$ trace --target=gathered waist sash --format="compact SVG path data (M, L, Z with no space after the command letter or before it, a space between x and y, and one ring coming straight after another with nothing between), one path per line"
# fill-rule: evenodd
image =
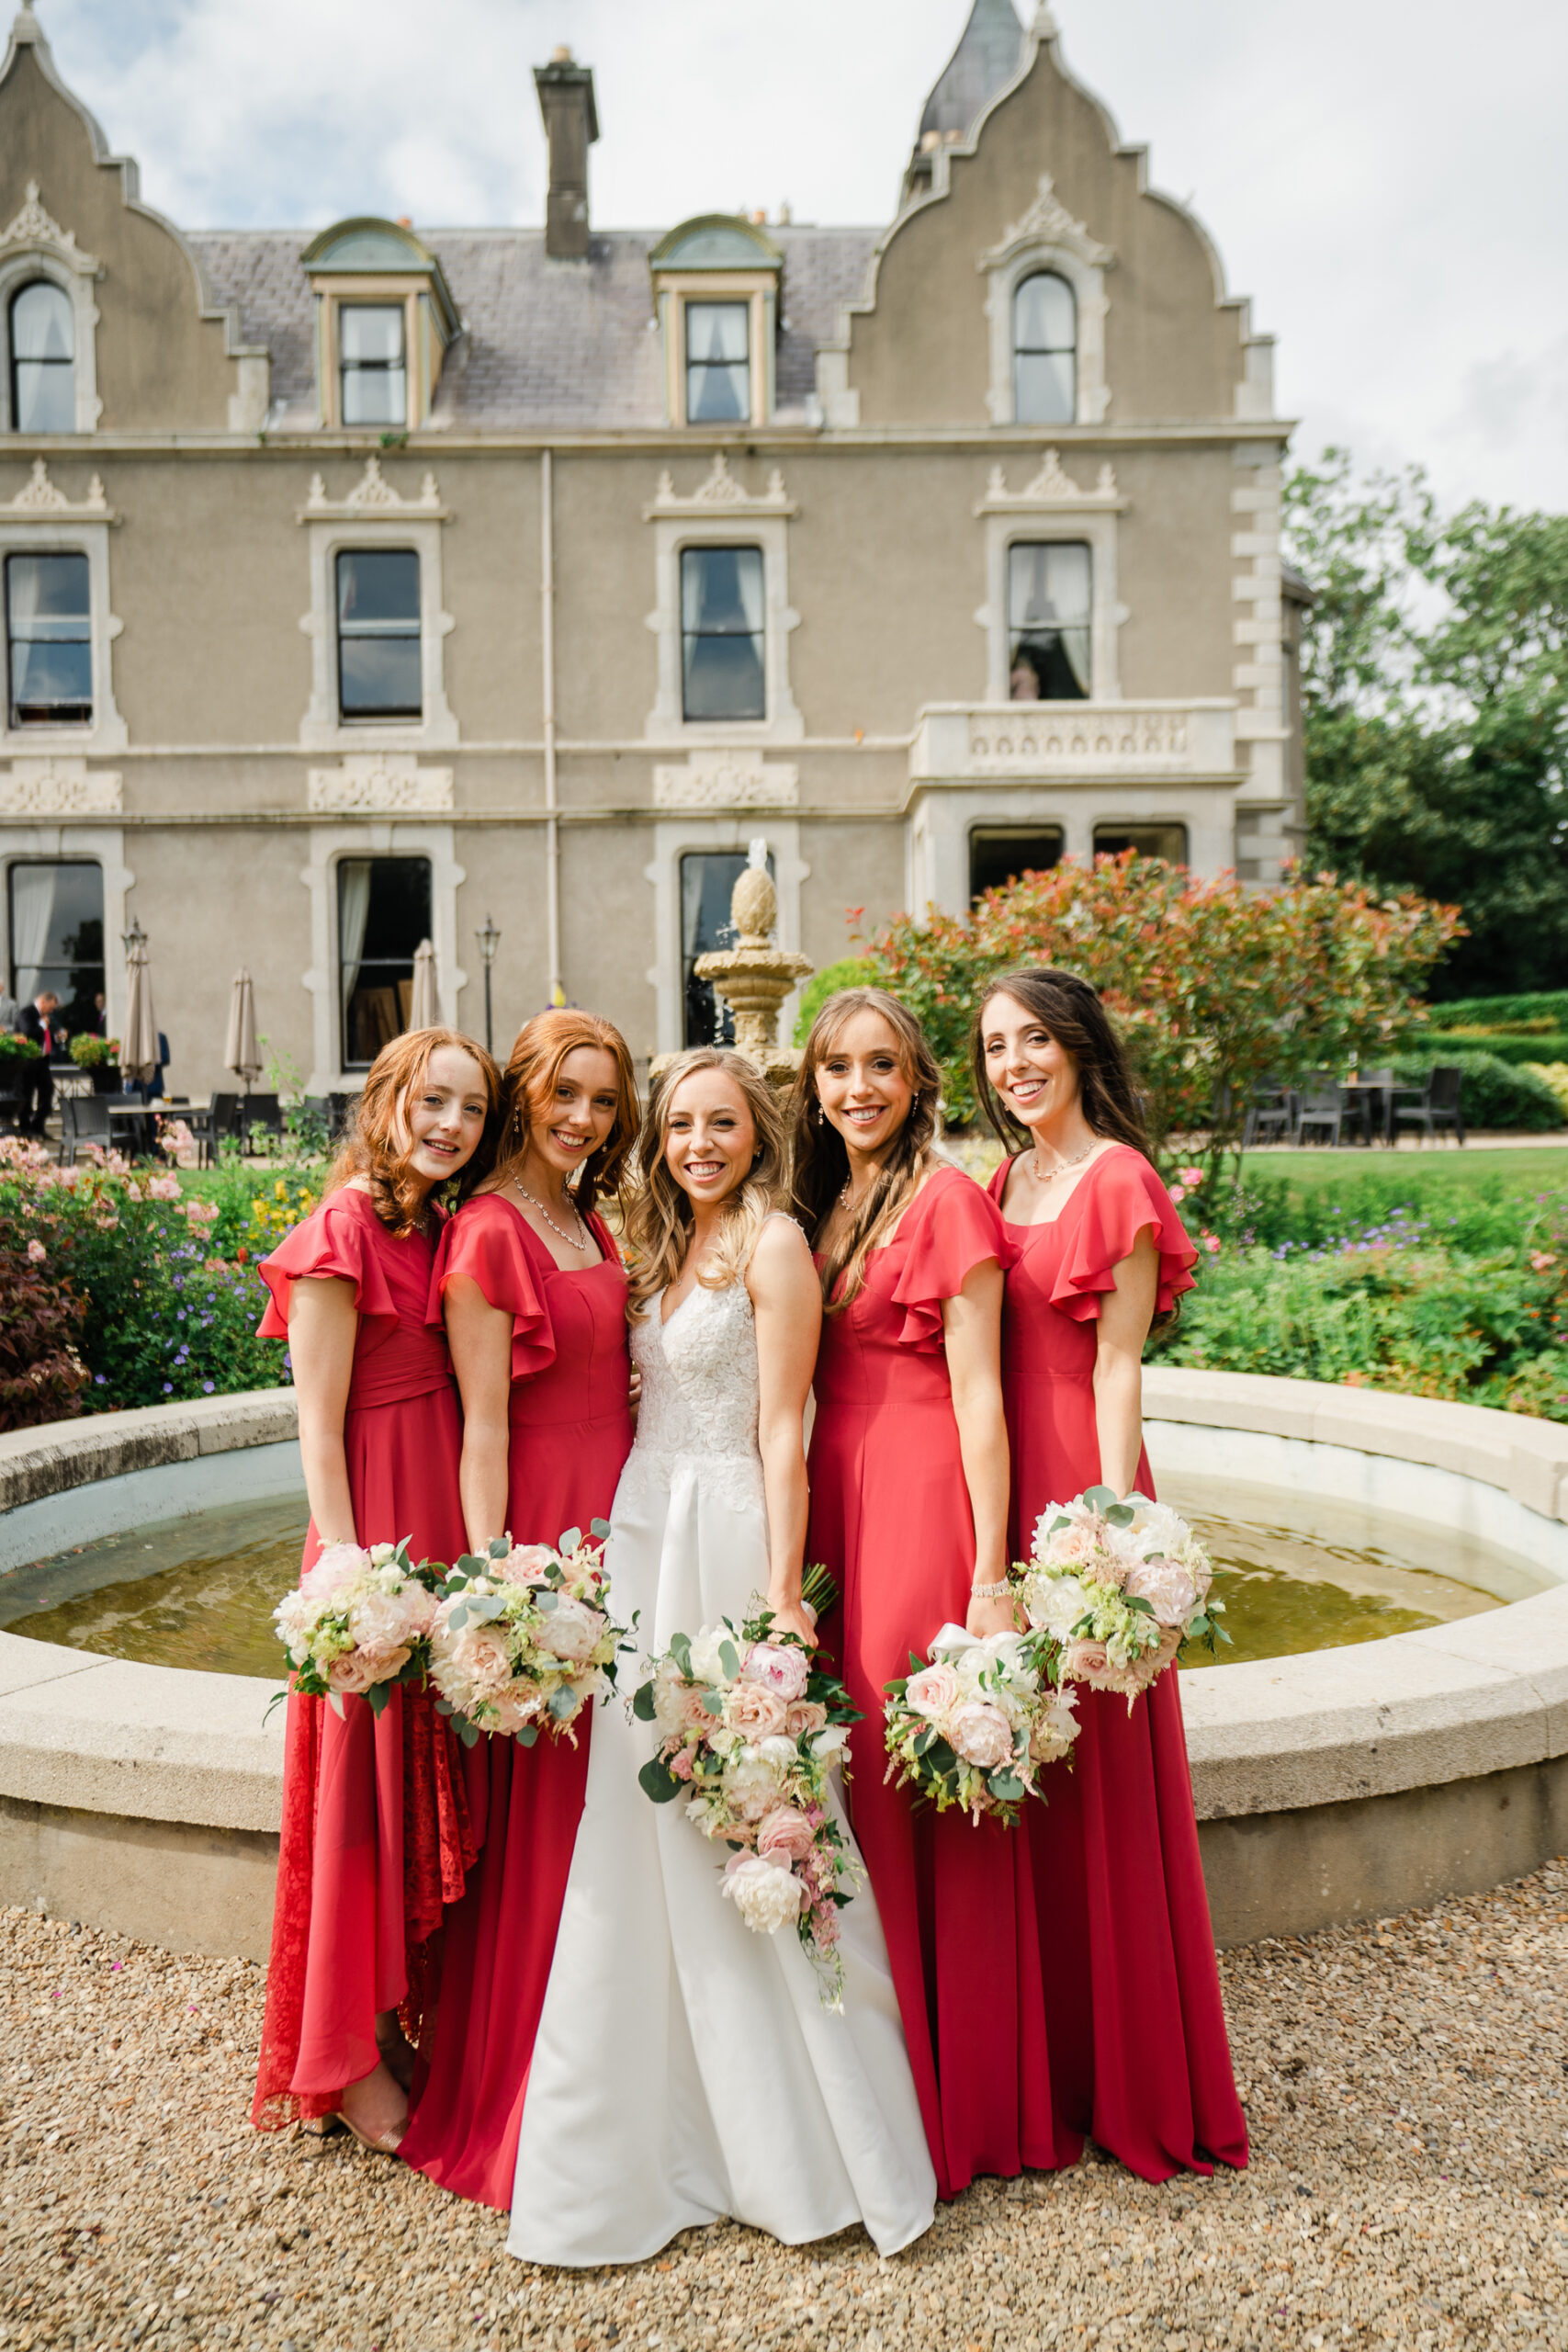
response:
M347 1403L347 1410L378 1409L453 1386L450 1359L444 1334L436 1329L416 1332L400 1328L395 1338L380 1348L370 1349L354 1366Z

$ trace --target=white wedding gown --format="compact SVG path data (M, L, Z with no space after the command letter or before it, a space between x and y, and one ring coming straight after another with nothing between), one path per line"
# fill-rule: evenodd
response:
M651 2256L681 2230L728 2216L792 2244L814 2241L862 2222L884 2255L910 2244L931 2222L936 2192L880 1924L869 1885L842 1911L843 2014L823 2009L816 1973L790 1928L770 1936L750 1931L718 1886L728 1849L707 1841L677 1801L656 1806L637 1781L658 1736L614 1698L594 1713L585 1803L527 2086L507 2248L529 2262L580 2266L631 2263ZM752 1307L743 1282L720 1291L696 1288L662 1324L658 1297L633 1329L632 1351L643 1383L637 1439L618 1486L606 1555L616 1616L640 1611L636 1651L622 1654L622 1700L636 1687L639 1658L726 1614L738 1623L752 1593L766 1590L768 1560L762 1474L757 1445L759 1381Z

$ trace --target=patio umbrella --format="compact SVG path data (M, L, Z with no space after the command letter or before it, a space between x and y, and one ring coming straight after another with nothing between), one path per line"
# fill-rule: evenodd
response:
M242 1079L247 1091L263 1069L257 1053L253 981L247 968L242 967L235 976L232 987L224 1057L226 1068Z
M158 1035L153 1009L147 944L144 937L133 935L127 957L128 1005L120 1055L121 1070L126 1082L146 1084L152 1078L158 1060Z
M420 943L414 956L409 1026L412 1031L435 1026L437 1022L435 955L432 942L427 938Z

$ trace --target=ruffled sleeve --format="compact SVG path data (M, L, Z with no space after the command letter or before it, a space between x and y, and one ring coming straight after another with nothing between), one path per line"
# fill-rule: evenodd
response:
M1141 1154L1128 1148L1113 1152L1090 1170L1063 1215L1070 1225L1050 1302L1073 1320L1085 1321L1099 1318L1101 1296L1114 1289L1115 1268L1130 1256L1140 1232L1152 1229L1159 1258L1156 1313L1168 1314L1179 1295L1194 1286L1191 1271L1198 1255L1159 1177Z
M943 1347L942 1302L958 1295L974 1267L994 1259L1006 1270L1017 1256L997 1207L986 1191L957 1169L938 1169L903 1220L892 1246L907 1245L892 1299L906 1310L899 1342L928 1352Z
M432 1281L428 1320L440 1323L445 1289L457 1274L473 1279L490 1306L513 1317L512 1377L515 1381L535 1375L553 1363L558 1351L544 1284L530 1260L521 1219L498 1194L482 1194L469 1201L450 1218L441 1238Z
M384 1317L396 1323L398 1313L379 1251L383 1229L367 1195L346 1191L333 1194L287 1236L278 1248L259 1263L258 1270L271 1295L257 1336L286 1340L292 1283L302 1279L344 1279L355 1283L356 1312L363 1317Z

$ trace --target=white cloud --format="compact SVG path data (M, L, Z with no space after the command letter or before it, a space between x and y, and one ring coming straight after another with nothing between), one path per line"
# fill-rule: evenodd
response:
M1261 330L1278 332L1280 405L1302 417L1304 452L1333 435L1365 455L1429 462L1444 493L1568 505L1562 118L1568 99L1568 12L1551 0L1495 0L1481 19L1467 0L1314 0L1310 10L1237 0L1056 0L1069 64L1111 107L1126 139L1149 143L1154 183L1194 203ZM60 68L100 116L114 144L139 156L147 198L188 225L318 225L354 211L407 213L426 224L539 219L544 156L531 72L563 40L594 67L603 138L592 157L593 214L603 225L667 224L696 209L792 201L797 219L876 222L888 217L923 98L961 29L967 0L39 0Z

